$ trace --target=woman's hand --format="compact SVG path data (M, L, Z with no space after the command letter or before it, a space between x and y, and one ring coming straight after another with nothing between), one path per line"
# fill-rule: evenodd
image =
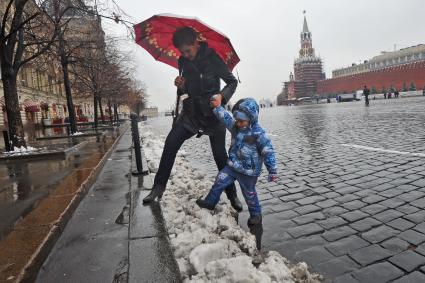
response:
M185 82L185 78L181 76L177 76L174 82L175 86L179 88L179 89L183 89L184 87Z
M211 97L210 102L211 107L215 108L221 105L222 99L222 95L220 94L216 94Z

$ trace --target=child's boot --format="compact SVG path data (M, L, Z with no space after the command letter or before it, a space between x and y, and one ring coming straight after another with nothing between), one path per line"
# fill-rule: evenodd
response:
M214 210L215 208L215 206L206 202L206 201L202 199L198 199L197 198L196 203L200 208L210 209L208 210Z

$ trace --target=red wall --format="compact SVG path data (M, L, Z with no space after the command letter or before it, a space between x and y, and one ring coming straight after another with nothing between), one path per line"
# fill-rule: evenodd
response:
M400 90L405 82L408 88L412 81L418 90L424 88L425 84L425 61L412 63L363 73L344 77L322 80L318 82L318 94L331 94L347 92L348 93L362 89L365 84L370 88L374 85L379 93L384 85L388 89L392 86Z

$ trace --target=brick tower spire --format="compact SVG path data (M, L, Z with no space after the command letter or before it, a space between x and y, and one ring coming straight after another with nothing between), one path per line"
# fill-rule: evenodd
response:
M312 46L312 35L308 28L307 19L306 21L305 10L304 12L304 16L303 29L300 35L301 39L301 48L299 54L300 52L300 57L314 57L314 49Z

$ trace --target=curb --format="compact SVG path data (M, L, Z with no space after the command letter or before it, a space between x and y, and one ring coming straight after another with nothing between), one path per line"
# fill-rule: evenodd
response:
M70 219L81 201L94 183L105 163L112 153L118 143L127 131L129 127L128 125L124 125L125 127L105 154L84 182L80 186L73 198L52 227L42 242L33 254L28 262L21 271L15 281L16 282L34 282L40 268L49 254L51 250L63 231L67 223Z

